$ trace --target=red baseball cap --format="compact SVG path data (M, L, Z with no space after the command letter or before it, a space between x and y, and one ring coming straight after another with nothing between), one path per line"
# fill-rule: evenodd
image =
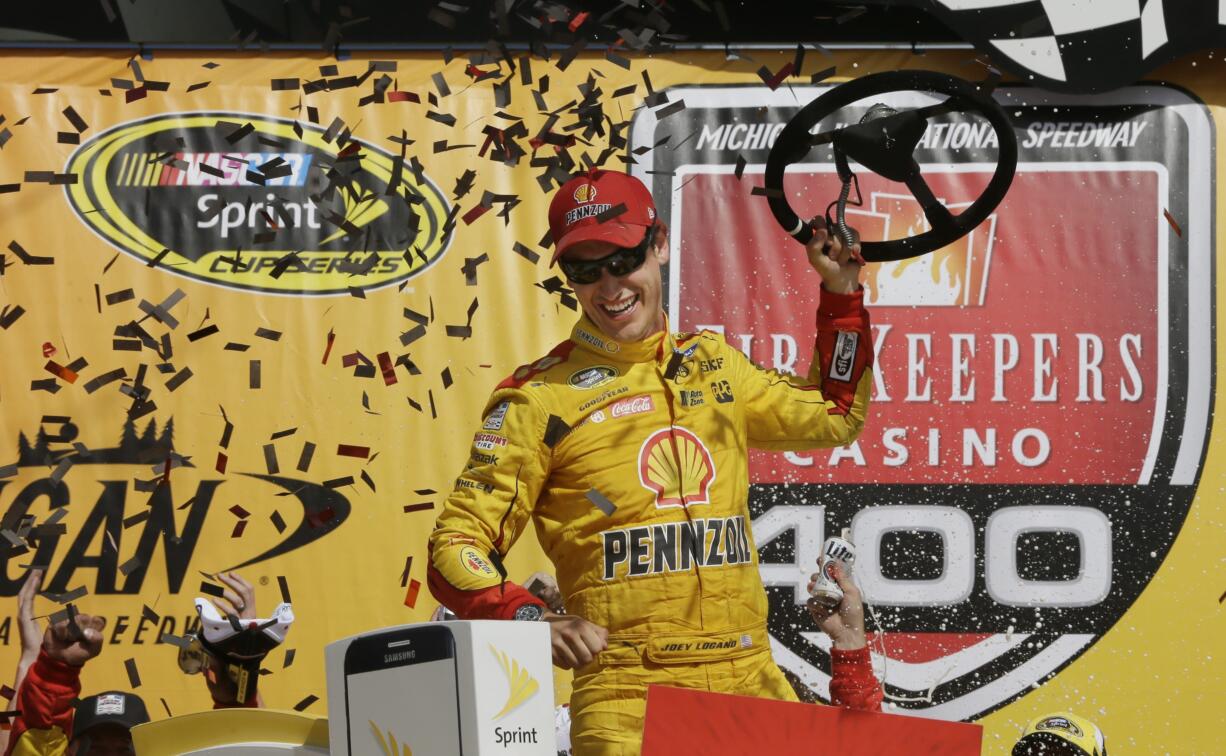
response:
M555 194L549 208L550 229L555 248L551 265L570 247L579 242L594 240L608 242L621 247L634 247L643 241L647 228L655 223L657 215L651 193L641 181L627 174L599 169L593 169L566 182ZM625 205L625 211L602 222L597 216L620 205Z

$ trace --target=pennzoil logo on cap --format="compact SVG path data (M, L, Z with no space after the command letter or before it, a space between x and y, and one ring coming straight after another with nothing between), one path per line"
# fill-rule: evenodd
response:
M443 231L451 208L444 194L425 174L398 167L393 156L366 142L344 141L332 129L259 114L202 112L164 114L117 125L81 145L70 157L66 171L80 175L78 183L66 187L69 203L83 222L117 249L167 271L229 288L287 294L320 295L348 293L351 287L376 288L400 282L425 270L442 256L447 246Z
M575 188L573 195L574 200L579 203L585 203L591 201L596 198L597 190L593 184L581 184Z

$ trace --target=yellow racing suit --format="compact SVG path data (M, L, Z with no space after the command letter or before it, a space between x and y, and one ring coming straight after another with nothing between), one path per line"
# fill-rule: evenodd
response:
M673 334L665 330L637 343L613 342L584 316L569 338L536 362L520 367L491 394L468 459L430 537L429 587L436 598L462 618L511 618L524 603L542 603L521 587L506 580L501 561L530 519L556 572L567 611L609 629L609 648L576 673L571 710L575 754L638 753L646 684L659 683L795 700L793 691L771 658L766 625L769 604L760 578L748 502L748 449L794 450L845 445L854 440L864 424L871 387L872 345L861 293L839 295L823 290L818 313L817 351L807 378L761 369L717 333ZM877 690L865 652L836 656L833 689Z

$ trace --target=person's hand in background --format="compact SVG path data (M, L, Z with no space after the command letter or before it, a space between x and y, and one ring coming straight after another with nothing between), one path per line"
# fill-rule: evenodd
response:
M71 618L65 619L48 626L43 636L42 649L51 659L73 666L83 666L86 662L100 654L103 644L102 631L107 623L104 617L82 614L78 614Z
M212 599L212 603L223 616L233 615L242 620L251 620L259 618L256 604L255 587L236 572L221 572L214 577L224 586L222 597ZM224 708L248 706L263 707L262 694L257 693L253 701L238 701L238 685L231 677L226 662L210 652L203 674L215 708Z
M524 585L527 590L545 603L552 612L559 613L563 612L563 597L557 582L553 575L546 572L536 572L529 576Z
M256 607L255 592L254 586L234 572L217 573L216 577L224 586L222 600L213 599L212 603L223 616L233 614L240 619L255 619L259 617Z

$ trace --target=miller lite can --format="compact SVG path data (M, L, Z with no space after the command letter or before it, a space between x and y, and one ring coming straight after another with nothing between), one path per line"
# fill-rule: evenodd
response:
M845 575L850 575L855 559L854 545L848 540L838 537L831 537L826 540L818 561L818 575L811 593L814 600L822 606L833 609L841 602L844 594L831 573L831 567L836 563L840 565Z

